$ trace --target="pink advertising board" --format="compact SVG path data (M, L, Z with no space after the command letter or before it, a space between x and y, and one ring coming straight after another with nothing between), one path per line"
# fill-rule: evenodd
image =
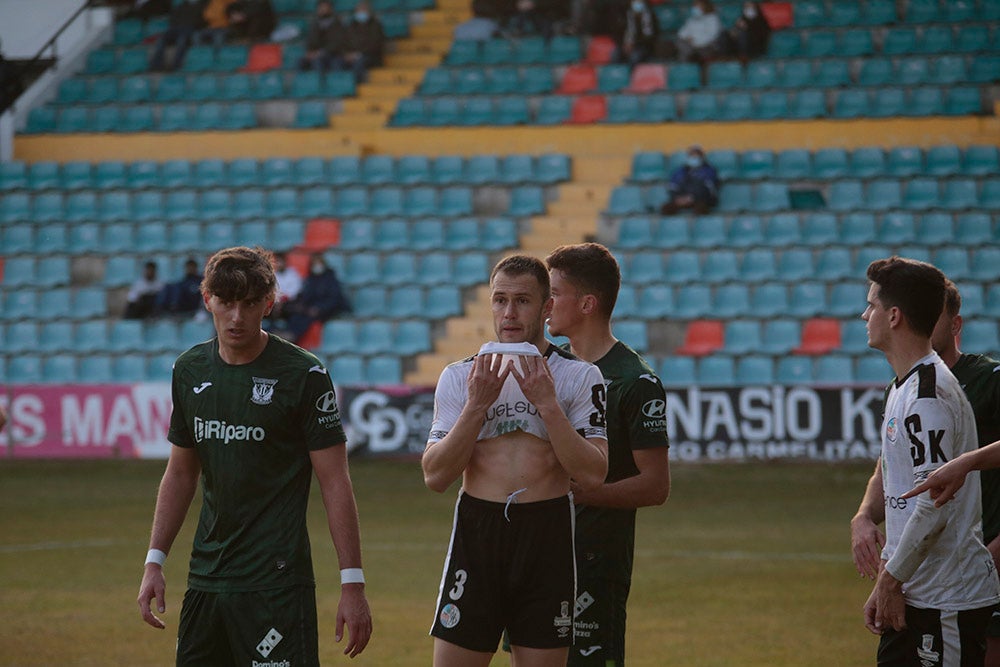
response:
M0 388L0 403L7 407L10 422L0 434L0 456L19 458L165 458L169 453L170 446L166 439L171 409L170 385L166 383L141 384L59 385L12 385Z

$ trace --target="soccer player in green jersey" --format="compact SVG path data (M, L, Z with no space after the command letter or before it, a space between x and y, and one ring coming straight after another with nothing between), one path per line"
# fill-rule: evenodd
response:
M609 470L604 484L592 489L573 489L577 506L576 543L578 578L574 645L567 664L576 667L591 665L607 667L624 665L626 606L632 575L636 508L663 504L669 495L670 483L664 389L657 375L639 354L613 336L611 318L621 281L619 264L605 247L595 242L557 247L546 259L550 274L553 305L548 323L550 334L568 336L571 353L598 366L607 384L607 415Z
M318 630L313 573L306 516L311 476L317 477L341 571L342 588L336 619L335 640L343 639L345 624L349 637L344 653L354 657L366 648L373 626L364 590L358 517L347 461L346 445L332 381L324 367L314 355L261 329L261 322L274 303L276 284L271 253L260 248L235 247L219 251L208 260L202 285L204 305L213 318L217 336L186 351L175 361L172 383L173 410L167 439L173 444L156 503L152 531L138 602L142 619L157 629L165 626L149 607L154 598L159 612L165 612L165 582L162 567L201 481L203 504L191 554L188 587L180 613L176 665L318 665Z

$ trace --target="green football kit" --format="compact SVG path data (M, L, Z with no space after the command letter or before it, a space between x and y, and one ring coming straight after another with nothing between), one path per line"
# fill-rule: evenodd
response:
M568 663L571 667L624 665L625 610L632 576L636 510L578 505L576 519L577 597L575 613L575 644L571 649ZM607 426L609 457L608 484L639 474L631 452L636 450L668 447L664 388L652 368L633 349L618 341L607 354L594 364L600 369L607 386Z
M200 460L203 504L193 543L188 584L178 637L178 664L206 664L230 653L233 665L279 665L285 660L296 667L316 662L316 620L313 573L306 516L312 473L310 452L346 443L335 392L327 370L314 355L272 334L262 352L251 364L229 365L219 355L217 338L198 345L179 356L174 366L172 387L173 409L167 438L176 446L195 449ZM224 627L226 632L213 634L208 628Z
M980 447L990 444L1000 439L1000 362L985 355L962 354L951 370L959 382L972 406L975 417ZM980 471L982 491L983 523L983 538L987 545L1000 535L1000 468ZM994 612L987 630L987 637L1000 639L1000 610Z

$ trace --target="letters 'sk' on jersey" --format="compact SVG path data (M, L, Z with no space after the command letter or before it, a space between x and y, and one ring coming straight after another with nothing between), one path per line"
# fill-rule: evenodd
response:
M314 583L306 516L312 470L309 453L346 442L331 378L316 356L273 335L261 355L248 365L228 365L219 356L217 338L198 345L179 356L174 366L172 386L173 407L168 439L178 447L195 448L202 466L203 505L194 540L188 582L192 589L213 592L247 591Z
M899 497L947 461L978 447L975 421L971 407L958 382L937 354L932 353L922 359L903 377L890 385L882 431L882 459L885 500L887 542L883 550L887 571L902 582L906 602L913 607L956 611L981 608L1000 601L1000 588L992 558L982 542L980 479L978 473L972 473L953 501L936 509L927 492L914 499L904 500Z
M603 378L597 367L550 344L543 355L553 376L558 401L572 426L586 438L606 439L605 414L606 396ZM518 430L528 433L546 441L550 440L546 427L535 406L526 399L512 374L506 381L498 398L488 410L477 441L490 439ZM456 422L468 398L467 380L474 357L450 364L443 370L436 389L434 415L428 441L434 443L444 438Z

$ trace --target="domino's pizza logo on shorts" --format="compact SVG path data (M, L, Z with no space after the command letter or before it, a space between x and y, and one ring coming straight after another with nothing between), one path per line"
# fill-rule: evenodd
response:
M450 629L458 625L460 620L461 614L457 606L451 603L448 603L442 608L439 619L443 628Z

